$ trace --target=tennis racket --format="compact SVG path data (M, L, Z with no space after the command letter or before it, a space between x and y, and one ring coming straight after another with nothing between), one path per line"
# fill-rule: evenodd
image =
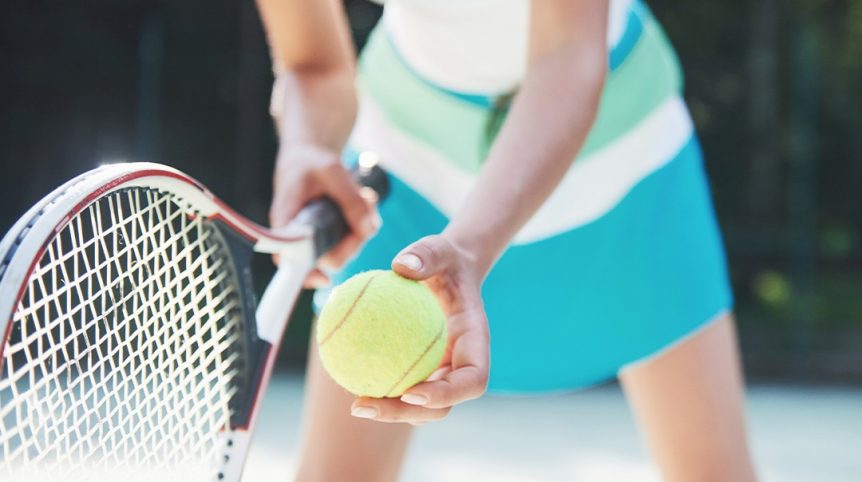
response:
M104 166L73 179L39 202L15 224L0 244L0 470L0 480L89 480L94 481L239 480L257 415L287 321L305 277L317 259L349 231L334 202L324 198L307 206L288 227L275 232L257 225L232 210L194 179L170 167L148 163L128 163ZM279 254L279 267L258 304L253 294L250 263L253 253ZM370 152L360 155L356 176L360 183L375 190L381 199L387 192L387 178Z

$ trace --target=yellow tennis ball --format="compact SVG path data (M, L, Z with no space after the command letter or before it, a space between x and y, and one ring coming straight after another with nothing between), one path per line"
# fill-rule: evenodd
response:
M326 370L337 383L355 395L374 397L398 397L411 387L427 378L438 366L444 354L447 339L445 317L436 299L427 287L418 282L404 278L391 271L375 270L355 275L334 289L318 318L316 335L321 361Z

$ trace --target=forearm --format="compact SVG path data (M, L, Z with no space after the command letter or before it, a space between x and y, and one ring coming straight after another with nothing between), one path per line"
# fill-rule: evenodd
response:
M354 88L355 55L342 5L338 0L257 0L258 6L270 46L276 80L271 110L278 123L283 149L310 144L339 151L350 133L356 114L356 96Z
M335 152L341 151L353 127L357 110L357 101L353 71L346 69L338 69L331 71L322 71L299 69L285 69L278 79L273 101L273 113L277 120L282 149L292 149L310 145L329 149Z
M445 235L474 260L483 277L515 235L549 196L571 164L588 133L596 113L606 70L604 51L587 45L571 43L553 50L532 65L527 75L474 186L461 209L446 228Z

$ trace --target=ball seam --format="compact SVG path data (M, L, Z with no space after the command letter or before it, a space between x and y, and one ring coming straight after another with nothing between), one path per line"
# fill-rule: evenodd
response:
M390 397L392 392L401 384L410 373L431 350L442 336L445 330L445 322L444 322L437 334L420 355L415 360L403 373L400 377L386 392L386 397Z
M370 278L361 289L346 312L335 326L318 344L320 346L324 345L327 341L331 339L334 334L340 330L347 321L357 305L364 295L371 282L378 277L381 273L377 273L370 277Z

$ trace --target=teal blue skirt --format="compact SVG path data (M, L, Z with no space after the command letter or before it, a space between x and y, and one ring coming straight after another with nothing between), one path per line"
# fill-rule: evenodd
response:
M658 353L733 307L719 231L714 217L698 143L694 137L672 161L640 182L623 200L601 218L560 235L529 244L510 247L489 274L482 292L491 331L491 366L489 390L507 392L541 392L583 388L612 379L624 367ZM356 273L371 269L388 269L394 256L403 248L422 237L441 232L449 219L401 180L391 175L391 193L380 205L383 228L333 280L336 285ZM321 292L315 301L319 305L325 300L326 292Z

